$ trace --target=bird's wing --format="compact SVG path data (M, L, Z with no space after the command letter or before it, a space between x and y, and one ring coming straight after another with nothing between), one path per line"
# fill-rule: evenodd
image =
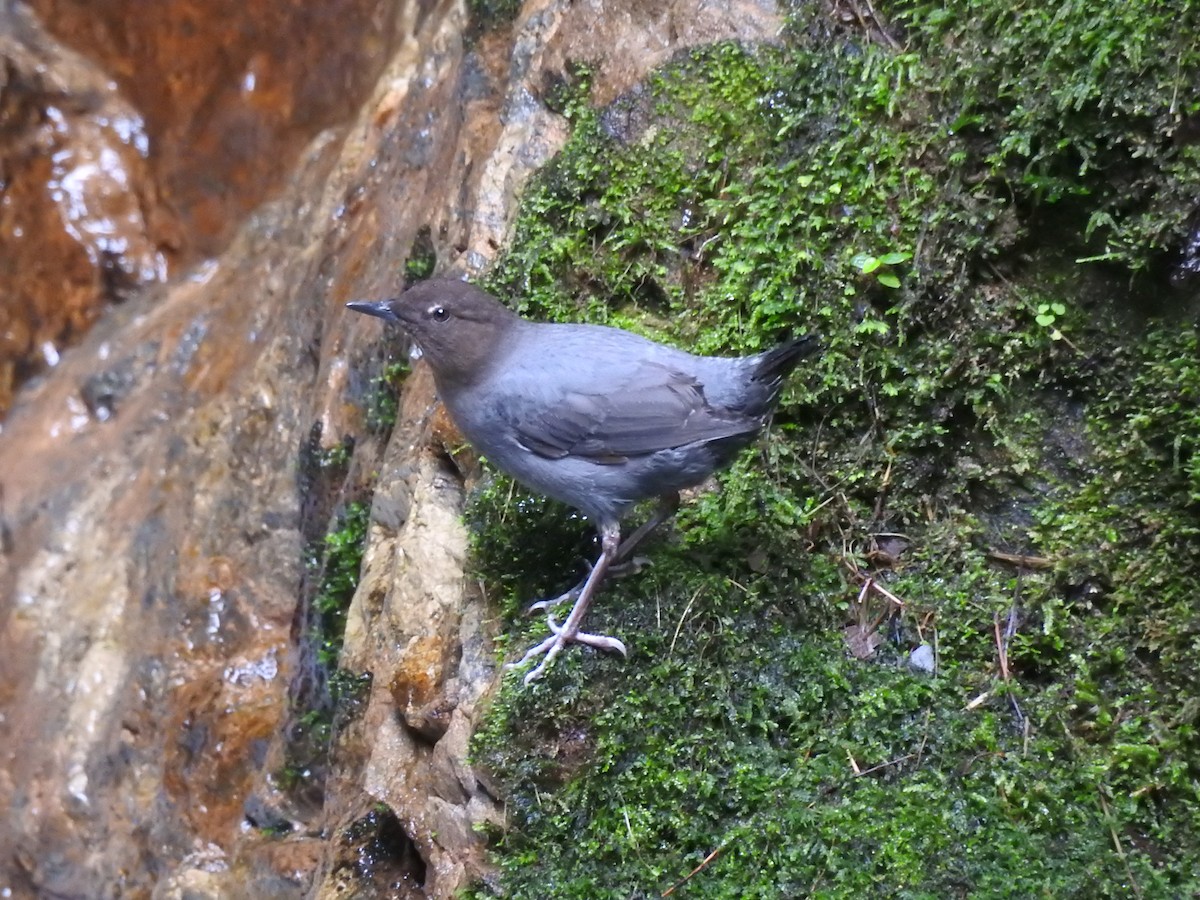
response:
M619 463L632 456L643 455L700 441L715 440L756 431L761 421L712 408L705 397L702 385L694 378L671 367L655 363L641 363L612 392L598 393L586 389L565 391L553 404L525 412L513 425L519 442L533 453L546 458L582 457L603 463Z

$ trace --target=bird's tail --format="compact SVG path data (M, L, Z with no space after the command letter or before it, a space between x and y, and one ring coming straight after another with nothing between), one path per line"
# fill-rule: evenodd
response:
M758 365L752 377L754 381L765 385L774 392L802 359L820 350L820 342L818 336L810 334L785 341L771 350L760 355Z

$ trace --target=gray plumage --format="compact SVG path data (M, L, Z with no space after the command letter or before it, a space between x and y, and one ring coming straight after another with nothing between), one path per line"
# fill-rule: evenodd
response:
M545 642L546 659L530 676L537 677L563 644L574 640L624 651L616 639L564 633L581 617L608 564L627 558L633 546L618 545L620 518L639 500L661 497L664 509L652 524L672 513L681 489L699 484L757 436L777 404L784 379L803 357L817 349L814 337L795 338L767 352L741 358L699 357L617 328L592 325L537 323L520 318L483 291L460 281L437 279L421 283L392 301L350 303L350 308L397 323L410 333L432 368L440 398L468 441L497 467L530 488L578 508L597 523L605 550L587 582L563 597L579 594L576 609L561 629L550 619L553 636Z

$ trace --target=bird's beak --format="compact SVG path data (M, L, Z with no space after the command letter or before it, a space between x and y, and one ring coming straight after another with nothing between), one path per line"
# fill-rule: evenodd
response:
M401 321L389 305L390 301L373 302L369 301L354 301L347 304L347 308L353 310L391 322L397 323Z

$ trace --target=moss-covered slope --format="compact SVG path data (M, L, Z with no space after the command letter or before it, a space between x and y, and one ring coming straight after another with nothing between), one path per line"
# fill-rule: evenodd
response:
M1200 16L1191 5L1058 3L1045 10L966 0L950 4L880 3L833 27L824 12L797 5L785 41L775 48L714 47L681 60L605 111L584 103L587 72L574 72L551 99L572 119L575 137L526 195L514 242L494 271L491 287L529 315L616 323L706 353L748 353L790 332L819 331L827 350L796 376L770 432L647 549L652 567L611 585L589 616L589 629L621 636L632 649L629 661L573 648L531 689L509 677L475 749L508 803L510 829L495 840L501 882L479 893L534 898L716 897L1176 897L1200 892L1200 700L1195 673L1200 636L1200 353L1185 248L1200 181L1196 118L1200 96ZM592 551L587 523L497 477L472 502L477 566L506 615L514 655L545 628L519 612L528 601L568 585ZM910 651L923 645L935 671L910 664Z

